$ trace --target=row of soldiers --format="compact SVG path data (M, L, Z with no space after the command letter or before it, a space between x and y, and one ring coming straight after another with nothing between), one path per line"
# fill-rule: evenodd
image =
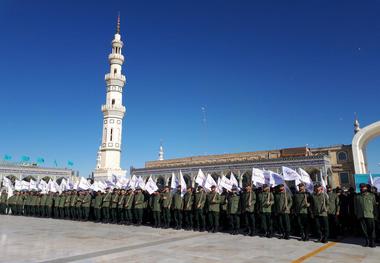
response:
M346 228L353 223L360 226L366 241L365 246L375 247L375 219L377 219L379 207L377 196L369 190L366 184L360 184L361 192L347 202L339 189L333 190L329 187L326 195L321 185L316 185L313 194L307 193L305 184L298 184L299 190L292 194L282 184L273 189L264 184L260 189L254 189L249 185L241 192L237 187L219 194L214 185L209 193L199 185L196 190L188 186L186 193L181 193L180 185L174 192L168 186L150 195L141 189L107 189L105 193L85 191L65 191L61 194L55 193L42 194L41 192L17 192L8 199L5 190L0 197L0 214L12 213L14 215L45 217L86 221L91 220L96 222L140 225L144 222L149 223L154 227L158 227L202 231L217 232L221 230L227 230L234 235L239 234L241 230L241 219L245 227L244 234L252 236L256 234L258 228L263 236L269 238L273 236L275 227L280 238L289 239L292 227L298 234L303 241L308 241L312 228L321 243L326 243L329 238L336 238L344 229L339 221L342 214L348 216ZM341 207L346 201L347 209ZM348 217L352 214L356 219Z

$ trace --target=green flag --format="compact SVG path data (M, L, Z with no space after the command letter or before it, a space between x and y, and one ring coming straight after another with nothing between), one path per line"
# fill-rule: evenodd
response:
M74 165L73 161L68 161L67 165L68 163L68 166L73 166Z
M12 156L7 154L5 154L3 158L3 160L8 161L12 159Z
M22 156L21 159L21 161L26 162L30 161L30 157L28 156Z
M45 162L44 158L40 157L38 158L37 159L37 163L41 164Z
M58 164L56 160L54 160L54 163L57 168L58 166Z

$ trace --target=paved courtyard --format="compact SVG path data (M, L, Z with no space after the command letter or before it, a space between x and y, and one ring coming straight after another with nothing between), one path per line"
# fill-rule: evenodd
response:
M341 243L330 242L327 245L313 242L302 242L295 240L280 240L275 238L269 239L257 237L233 236L223 233L213 234L171 230L156 229L143 226L138 227L132 226L108 225L97 224L90 222L78 222L50 219L31 218L10 216L0 216L0 262L16 262L128 262L249 262L342 262L346 263L355 262L379 262L380 256L380 248L365 248L356 244L358 240L345 240Z

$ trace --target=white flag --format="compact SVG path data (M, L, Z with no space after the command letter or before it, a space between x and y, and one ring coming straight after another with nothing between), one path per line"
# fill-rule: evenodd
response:
M282 168L282 172L284 180L289 181L291 181L296 180L301 178L301 176L294 170L290 168L283 166Z
M374 181L372 175L373 174L369 174L368 180L368 184L371 184L369 185L374 186Z
M38 188L37 186L38 190L39 190L43 193L47 193L48 191L48 185L45 180L43 180L41 179L38 184Z
M21 181L16 179L15 182L15 190L17 191L21 191L22 189L22 182Z
M181 192L181 196L182 198L185 194L187 190L187 186L185 181L181 170L180 171L180 180Z
M327 185L321 173L320 177L321 175L321 184L324 192L327 192Z
M223 187L221 185L221 177L218 177L217 184L216 192L217 191L220 195L223 191Z
M133 174L129 182L129 187L134 190L135 190L135 188L137 181L137 177L134 175Z
M300 181L306 184L308 184L312 183L311 177L310 176L306 171L301 168L299 168L300 176Z
M6 177L3 177L3 186L7 188L10 187L12 187L12 183L10 179Z
M204 185L204 188L208 190L211 190L211 186L217 186L217 184L213 178L212 178L210 174L207 174L206 181Z
M136 183L136 188L142 188L140 189L145 190L145 183L142 177L140 176L139 176Z
M264 171L260 169L254 168L252 168L252 181L253 185L257 186L265 184L265 180Z
M206 180L206 176L205 175L201 169L200 168L196 177L195 181L199 186L203 186L204 185Z
M152 178L151 176L150 176L145 186L146 190L149 194L151 194L158 190L158 188L156 184Z
M174 172L172 173L171 182L171 188L173 191L177 191L176 190L179 184L178 180Z
M270 180L269 180L271 188L272 187L274 187L278 185L282 184L286 185L285 184L283 176L277 173L270 171L269 172L270 176Z
M314 185L309 174L304 170L301 168L299 168L300 176L301 176L300 181L304 183L306 187L306 190L311 193L314 191ZM299 183L296 179L296 185L298 191L298 185Z
M29 190L30 185L29 182L28 182L24 180L22 180L21 183L21 189L24 190Z
M239 188L239 184L236 178L232 172L231 171L230 179L229 179L233 186L237 186L235 187Z
M59 186L60 191L59 189L59 191L60 193L67 190L67 182L65 178L64 177L61 181L60 185Z
M29 191L34 190L38 190L37 186L37 182L32 179L31 179L29 183L29 190L28 188Z
M378 189L380 189L380 177L376 177L374 178L373 179L373 186L374 186Z
M233 184L232 183L227 177L223 175L220 179L220 183L219 181L219 177L218 180L218 187L219 185L229 191L233 190L232 189Z
M58 188L57 190L56 186L52 180L50 179L47 185L48 185L47 190L54 193L58 192Z
M91 184L83 177L81 177L80 180L78 187L79 189L86 190L90 189Z

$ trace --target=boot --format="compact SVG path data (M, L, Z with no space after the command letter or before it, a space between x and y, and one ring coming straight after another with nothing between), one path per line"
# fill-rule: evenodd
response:
M376 245L374 241L374 239L370 239L369 246L369 247L374 248L376 247Z
M369 245L369 239L366 238L365 242L364 247L368 247Z

